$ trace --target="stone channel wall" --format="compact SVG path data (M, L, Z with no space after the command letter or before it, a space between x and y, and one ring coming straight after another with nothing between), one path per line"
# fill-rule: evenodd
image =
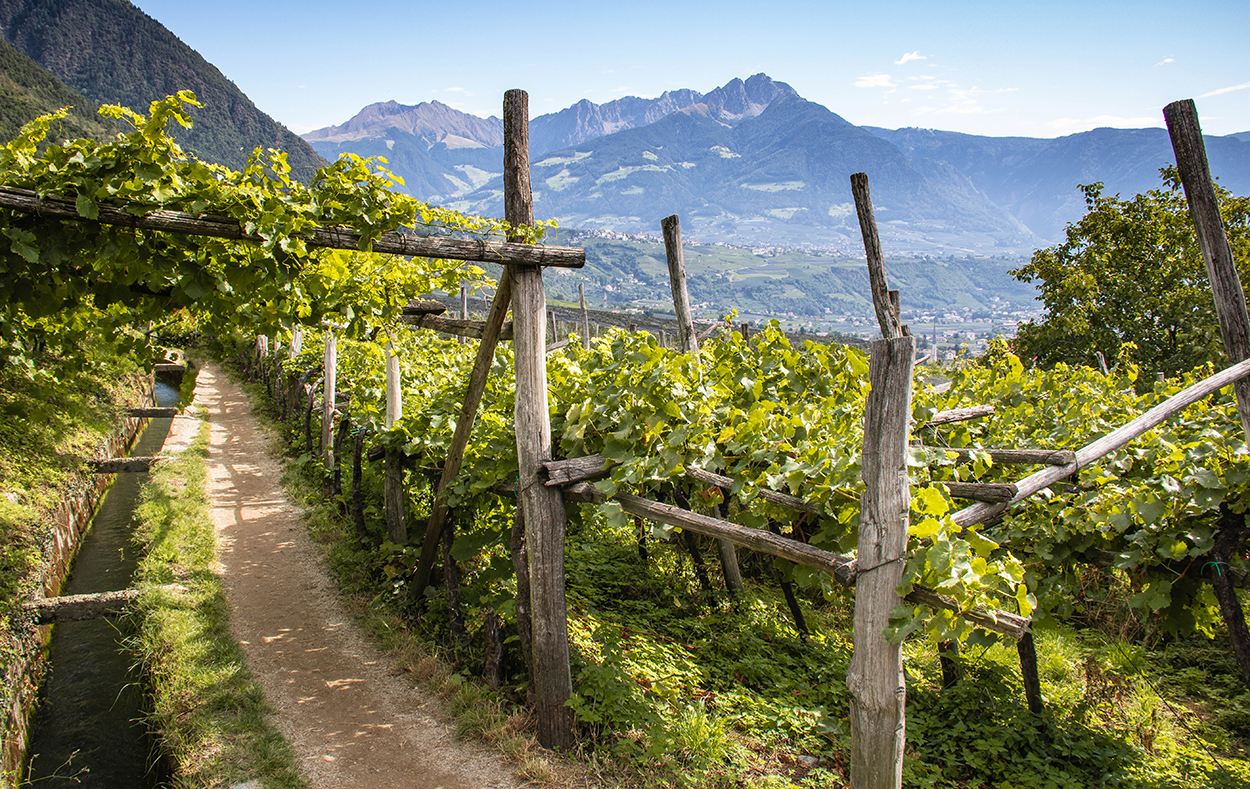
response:
M22 642L22 654L8 667L9 685L4 691L2 785L16 784L20 777L30 732L31 716L43 676L45 654L51 635L51 626L36 627ZM40 580L45 596L56 596L67 578L82 537L89 525L102 495L113 479L113 475L82 473L77 474L65 487L61 503L52 514L52 526ZM123 456L139 436L149 419L127 416L101 447L103 457ZM155 405L150 393L148 399Z

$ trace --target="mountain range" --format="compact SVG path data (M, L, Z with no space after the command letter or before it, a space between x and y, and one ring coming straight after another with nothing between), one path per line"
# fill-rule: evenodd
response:
M868 172L883 237L894 251L916 254L1020 254L1061 238L1065 224L1081 217L1085 207L1077 185L1101 180L1109 193L1134 194L1159 185L1158 169L1173 160L1167 133L1161 129L1098 129L1055 139L987 137L926 129L859 127L801 96L790 86L760 73L745 80L736 79L706 94L691 90L670 91L655 99L629 97L599 105L586 100L530 121L531 153L537 215L586 229L657 233L659 217L678 212L690 238L762 246L808 246L855 252L859 236L847 179L851 172ZM410 106L392 102L370 105L346 123L304 136L327 159L345 152L385 157L410 193L427 200L490 215L501 213L502 125L498 118L478 118L434 101ZM1250 132L1206 139L1213 171L1235 193L1250 193Z
M257 108L229 79L171 32L125 0L0 0L0 36L10 45L88 101L91 112L101 103L122 104L144 114L151 102L185 89L192 90L205 107L191 109L193 128L171 130L181 145L201 158L240 170L256 146L285 150L296 175L311 176L312 168L325 165L324 160L304 141Z

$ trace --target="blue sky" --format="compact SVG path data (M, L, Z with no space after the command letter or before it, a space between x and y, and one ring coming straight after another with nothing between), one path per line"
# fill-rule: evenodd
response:
M1250 130L1250 1L1234 2L1012 2L696 2L446 2L234 0L132 0L231 78L261 109L299 133L345 121L367 104L393 99L407 105L435 99L477 116L498 115L504 90L519 87L529 91L532 116L560 109L584 98L600 103L627 95L653 97L676 87L708 91L735 78L764 72L858 125L915 126L997 136L1055 137L1101 126L1132 127L1163 126L1161 110L1171 100L1195 98L1205 133L1224 134Z

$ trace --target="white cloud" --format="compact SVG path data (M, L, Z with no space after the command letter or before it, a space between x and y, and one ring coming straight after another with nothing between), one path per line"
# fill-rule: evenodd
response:
M940 85L930 82L929 83L925 83L907 86L910 88L908 89L919 90L935 90L940 89Z
M912 52L903 54L899 60L894 61L895 65L902 65L914 60L920 60L927 59L927 56L921 55L918 50Z
M1250 88L1250 82L1246 82L1241 84L1218 89L1199 96L1198 98L1207 98L1239 90Z
M877 87L892 88L897 87L897 84L890 75L884 74L872 74L861 77L854 83L856 87L865 88L879 88Z
M1158 127L1162 125L1162 117L1130 117L1107 115L1102 115L1082 119L1065 117L1052 120L1046 124L1063 134L1072 134L1102 127L1123 128L1140 128Z
M1174 59L1171 57L1167 57L1155 64L1157 66L1159 66L1174 63Z

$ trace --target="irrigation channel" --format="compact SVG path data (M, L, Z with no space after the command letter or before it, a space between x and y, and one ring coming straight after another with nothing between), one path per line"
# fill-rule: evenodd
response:
M56 624L51 641L48 671L41 693L29 749L27 782L41 789L107 787L111 789L146 789L159 783L161 761L151 744L143 721L144 695L141 680L133 666L134 657L122 645L124 634L112 619L98 619ZM138 558L131 541L134 511L146 473L119 473L102 499L78 551L62 596L126 589L131 585ZM169 418L152 418L131 449L130 455L155 455L160 451L173 420ZM158 406L175 406L179 400L179 391L157 380L154 393Z

